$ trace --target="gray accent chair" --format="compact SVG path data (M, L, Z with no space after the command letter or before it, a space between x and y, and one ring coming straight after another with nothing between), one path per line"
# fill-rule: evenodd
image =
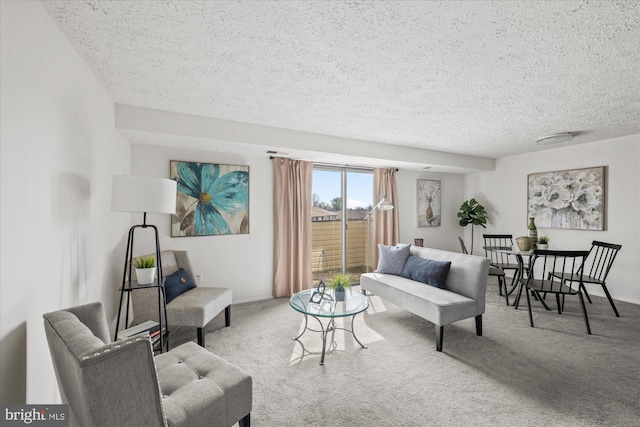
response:
M205 340L204 327L219 314L225 310L225 325L230 326L231 316L232 290L227 288L200 286L196 287L178 296L167 305L167 318L162 321L170 327L184 326L197 328L197 340L199 345L205 347ZM158 321L158 297L155 289L141 289L131 292L133 303L134 323L138 324L148 320ZM166 250L161 252L162 272L164 278L183 268L192 279L196 280L187 251ZM147 257L155 254L143 255Z
M170 351L154 357L149 336L144 336L111 342L103 306L98 302L44 314L45 330L63 402L70 405L71 426L96 427L139 427L143 426L184 427L214 426L231 427L239 421L240 427L249 427L252 404L252 378L244 371L192 342L185 343Z

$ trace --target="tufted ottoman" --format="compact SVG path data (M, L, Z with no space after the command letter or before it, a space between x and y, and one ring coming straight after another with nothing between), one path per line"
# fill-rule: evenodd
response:
M168 352L156 356L155 360L165 414L169 427L180 426L231 426L241 419L240 426L249 427L249 416L252 406L252 378L244 371L192 342L188 342ZM192 397L198 395L198 400Z

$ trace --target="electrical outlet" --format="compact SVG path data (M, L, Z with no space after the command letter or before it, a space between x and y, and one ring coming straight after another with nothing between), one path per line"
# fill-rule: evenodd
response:
M201 284L202 282L202 273L197 273L196 276L196 280L197 284Z

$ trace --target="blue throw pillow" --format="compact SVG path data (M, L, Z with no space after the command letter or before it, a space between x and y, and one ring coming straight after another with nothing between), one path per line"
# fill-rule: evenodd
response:
M180 295L185 292L196 287L196 285L183 268L180 268L178 271L170 275L165 278L165 296L167 304Z
M392 247L378 244L380 256L377 272L380 273L398 275L402 275L405 264L410 254L410 245L399 245Z
M410 256L405 265L402 274L403 277L424 283L439 288L444 288L450 270L451 262L449 261L439 261L422 258L414 256Z

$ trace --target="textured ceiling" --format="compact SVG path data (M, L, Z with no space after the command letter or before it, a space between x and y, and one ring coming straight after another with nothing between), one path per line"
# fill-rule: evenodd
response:
M576 133L574 144L640 133L640 1L449 1L445 2L379 1L84 1L44 1L45 7L118 103L370 141L495 158L548 148L533 144L539 136L567 130Z

